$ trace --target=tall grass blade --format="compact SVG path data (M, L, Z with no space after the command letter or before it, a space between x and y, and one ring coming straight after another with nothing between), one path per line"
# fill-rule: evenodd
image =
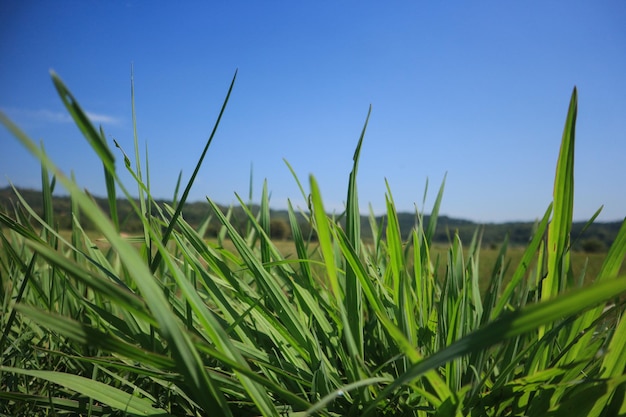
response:
M218 116L212 131L207 141L198 161L178 203L174 214L171 219L161 239L163 245L166 245L169 239L171 233L181 213L195 179L199 171L210 145L214 137L229 100L237 75L237 70L234 75ZM160 252L157 253L150 266L150 270L154 272L160 263L161 257Z
M360 251L361 235L361 217L359 208L357 186L357 178L359 161L361 148L371 113L371 105L368 112L357 146L353 156L353 166L349 177L346 212L346 233L351 245L358 254ZM352 318L349 323L352 336L356 344L359 357L363 357L364 349L363 342L363 314L361 302L362 297L360 284L355 274L351 267L347 264L346 268L345 289L345 305L348 316Z
M339 269L335 261L335 253L332 234L330 224L330 220L325 212L318 184L314 177L310 175L311 196L311 200L319 244L321 249L331 291L333 297L338 311L341 322L339 324L341 333L344 337L348 350L349 356L347 359L350 363L346 370L351 383L363 377L363 368L362 363L363 359L360 355L356 342L350 329L350 321L345 306L345 293L343 288L345 284L340 283L338 271ZM361 390L361 396L365 394Z
M547 275L542 284L541 297L546 300L555 296L564 284L562 281L568 279L569 267L569 243L573 212L574 184L574 157L575 129L577 113L577 91L574 87L571 98L567 115L557 164L553 195L553 216L548 230L547 259Z
M447 174L446 174L439 189L436 199L430 214L429 221L425 234L426 245L431 248L433 237L434 237L437 226L438 217L444 190Z

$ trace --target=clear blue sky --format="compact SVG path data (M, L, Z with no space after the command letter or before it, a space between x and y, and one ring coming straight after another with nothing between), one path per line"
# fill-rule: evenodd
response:
M551 200L554 172L568 103L575 84L579 92L575 179L575 219L586 220L603 204L602 221L621 220L626 214L626 4L623 0L502 2L348 1L287 2L283 1L181 2L149 1L5 1L0 2L0 109L37 141L42 140L49 154L65 172L74 171L80 184L95 194L105 195L102 169L88 145L67 115L50 81L49 69L58 73L96 124L102 124L110 144L115 138L132 157L133 145L130 94L130 67L134 64L137 125L141 149L148 145L153 195L171 199L180 169L187 180L211 130L235 70L240 70L231 100L190 199L201 200L207 195L223 205L235 202L235 191L247 199L251 165L256 200L267 178L273 208L284 208L288 198L302 207L301 195L283 159L288 160L307 187L309 173L317 177L328 210L342 210L353 153L370 104L374 107L363 146L358 182L362 211L370 202L377 213L383 212L387 178L399 211L430 210L438 187L448 173L441 213L482 222L533 220L542 215ZM4 128L0 128L0 188L11 182L22 187L40 188L39 165ZM427 178L430 184L426 207L421 206ZM115 148L120 173L124 171L122 156ZM121 177L135 191L128 174Z

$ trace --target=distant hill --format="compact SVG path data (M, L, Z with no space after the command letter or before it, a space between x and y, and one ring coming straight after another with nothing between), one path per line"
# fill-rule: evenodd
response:
M482 246L497 246L503 242L507 234L511 245L526 245L532 235L534 222L514 222L481 224L466 220L439 215L434 241L441 243L449 242L456 232L462 240L468 244L477 230L482 233ZM610 247L618 232L622 222L602 222L594 223L581 235L582 230L586 222L575 222L572 228L572 239L575 250L603 251ZM183 211L183 217L190 225L197 226L211 216L207 231L207 235L216 235L220 227L207 202L188 202ZM54 196L53 201L54 220L60 229L71 228L71 199L65 196ZM120 199L118 203L118 211L124 230L130 233L141 230L141 223L134 213L128 201ZM272 230L280 238L288 238L288 212L284 210L271 210ZM0 189L0 209L10 216L15 217L15 207L19 206L19 200L11 187ZM17 189L23 199L40 217L44 210L41 191L26 189ZM412 213L397 213L402 236L407 239L416 223L416 215ZM244 231L246 226L246 217L241 207L233 207L231 222ZM372 238L368 216L361 216L362 238ZM108 201L104 198L94 197L94 199L104 211L108 211ZM302 216L298 214L299 222L305 234L311 229ZM385 216L376 217L376 223L384 229L385 225ZM92 226L83 215L81 223L88 231ZM162 199L155 202L160 205L172 203ZM424 215L424 221L427 225L431 216ZM254 213L258 213L258 206L250 207ZM229 207L221 206L222 211L226 211Z

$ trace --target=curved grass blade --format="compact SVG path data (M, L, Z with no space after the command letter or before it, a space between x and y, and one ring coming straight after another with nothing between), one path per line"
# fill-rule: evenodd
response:
M54 409L59 416L58 411L65 411L73 413L77 416L89 415L88 413L90 410L92 416L104 415L111 410L107 407L97 406L90 403L88 411L85 401L79 400L71 400L39 395L32 395L16 392L0 392L0 400L5 400L7 404L11 401L17 403L28 404L37 407Z
M122 411L127 415L136 416L167 416L166 411L155 406L155 402L149 399L141 398L105 384L94 380L79 376L55 371L30 370L10 367L0 367L0 371L31 376L37 378L43 379L57 384L105 404L114 409Z
M323 411L327 405L331 403L334 400L345 395L345 393L355 389L364 387L382 382L387 382L390 380L388 378L378 377L374 377L365 379L349 384L345 385L338 389L328 394L310 408L304 413L304 416L310 416Z
M226 96L212 131L210 135L193 172L178 203L174 214L169 222L168 226L163 235L161 240L164 246L166 245L173 229L180 215L188 197L189 193L202 164L209 147L215 135L220 122L225 110L235 83L237 72L236 70ZM157 268L162 257L158 251L150 266L150 269L153 273Z
M52 70L50 73L54 85L64 105L72 117L74 121L89 143L96 152L99 158L103 163L106 171L115 172L114 164L115 160L114 156L106 143L104 136L99 134L93 126L85 112L81 108L77 101L56 73Z

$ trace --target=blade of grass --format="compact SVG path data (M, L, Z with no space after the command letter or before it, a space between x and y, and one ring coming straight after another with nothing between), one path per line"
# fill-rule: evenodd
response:
M107 199L111 221L114 224L119 233L120 229L119 215L118 212L116 191L115 176L104 165L104 174L107 193ZM106 137L104 131L102 127L100 127L100 137L106 144L105 137Z
M267 180L265 180L263 185L260 209L259 224L261 228L265 233L266 236L271 236L271 228L270 213L268 192L267 185ZM268 239L262 238L260 239L261 251L261 260L268 272L270 269L269 264L271 261L271 257Z
M64 387L96 400L113 408L124 412L129 415L143 416L148 415L164 416L168 414L163 409L156 407L154 402L145 398L141 398L100 382L79 376L55 371L31 370L0 366L0 371L30 376L46 380L60 385Z
M550 204L536 230L529 244L526 248L518 265L511 279L502 294L498 299L496 306L492 311L491 318L495 318L501 314L507 304L511 302L510 298L513 292L518 286L525 275L544 237L545 230L546 230L552 209L552 204Z
M176 207L176 210L169 223L167 228L163 234L161 241L165 246L169 239L170 235L185 204L192 186L198 173L211 143L217 131L220 122L225 110L235 83L237 72L236 70L226 96L212 131L207 141L199 159L189 180L184 190L179 203ZM154 273L160 262L161 256L158 251L150 266L150 270Z
M353 166L349 178L347 198L346 217L346 233L351 245L358 254L360 252L361 234L361 218L358 201L357 182L357 178L359 161L362 144L364 139L372 108L371 104L353 156ZM345 304L346 312L352 319L349 323L349 329L356 344L359 356L362 358L364 353L363 316L361 301L362 297L360 284L351 267L347 264L346 268L345 289Z
M442 183L440 187L432 210L429 219L428 226L425 233L425 237L426 243L429 248L432 247L432 242L435 232L436 232L437 222L445 185L447 174L445 174Z
M568 271L563 269L569 265L567 257L573 213L574 183L574 153L575 131L577 112L577 91L574 87L571 98L567 115L557 164L553 195L553 216L548 231L548 241L547 250L548 254L547 275L542 284L541 298L547 300L555 296L559 291Z
M103 163L106 171L111 172L115 172L114 164L115 158L108 146L104 137L100 135L93 126L85 112L81 108L77 101L59 77L54 71L49 71L54 85L63 103L78 127Z
M354 382L366 375L364 371L365 366L362 362L364 358L360 356L360 352L352 333L350 330L350 324L345 306L345 294L339 281L337 264L335 262L335 252L333 246L333 241L331 232L331 228L329 224L330 220L325 212L318 184L314 177L310 175L311 199L316 228L318 235L318 242L320 246L333 297L338 311L341 322L341 333L344 337L348 349L349 355L348 359L350 366L346 366L346 372L351 382Z

